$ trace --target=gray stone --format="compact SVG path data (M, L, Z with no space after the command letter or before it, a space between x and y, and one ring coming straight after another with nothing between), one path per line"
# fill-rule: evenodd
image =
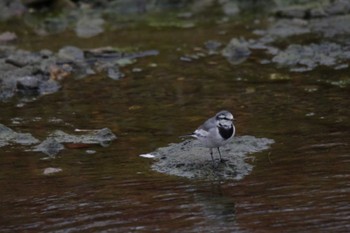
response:
M109 145L109 143L117 138L109 128L104 128L99 130L93 130L83 131L87 133L78 135L74 135L66 133L60 130L57 130L52 133L41 143L33 148L32 151L42 152L52 158L54 158L61 150L65 149L63 143L84 144L98 144L104 147Z
M58 57L65 60L74 61L82 61L84 58L84 53L81 49L74 46L66 46L62 48L58 51Z
M26 10L26 8L21 1L22 0L4 0L0 1L0 20L6 20L12 17L22 15Z
M61 87L61 86L57 81L53 80L49 79L51 80L49 80L45 82L40 82L38 91L41 95L53 93L58 91Z
M53 157L57 155L59 152L65 148L61 143L54 138L50 137L48 138L38 145L34 147L33 151L41 152L49 156L49 157Z
M155 155L156 162L152 165L152 169L159 172L168 174L190 178L209 179L233 179L238 180L249 174L252 170L253 166L245 161L248 154L254 153L268 149L275 140L264 138L258 138L251 136L241 136L239 137L235 137L233 142L221 148L221 152L224 162L218 162L218 152L214 149L214 155L216 158L216 166L214 167L209 153L209 149L202 147L200 143L196 140L187 140L180 143L175 143L163 148L160 148L150 154Z
M219 53L218 52L218 51L222 45L223 44L219 42L214 40L210 40L204 43L205 47L208 51L208 52L210 55L215 54Z
M277 55L273 57L272 61L281 65L291 67L291 71L298 72L302 72L309 71L315 68L320 65L329 66L335 66L342 63L345 60L350 59L350 52L349 48L338 44L325 42L320 44L313 44L305 45L293 44L288 46L286 50L280 51Z
M39 140L33 137L31 134L27 133L18 133L7 127L2 124L0 124L0 147L1 147L12 144L29 145L31 145L39 142Z
M121 72L120 71L118 67L116 66L112 66L114 67L108 67L107 70L107 76L112 79L114 80L118 80L124 77L124 74Z
M76 27L76 32L77 36L85 38L87 38L95 36L103 32L104 30L103 26L104 22L105 21L101 18L85 16L78 20Z
M109 143L117 138L110 129L106 128L102 128L104 129L87 131L86 132L85 134L78 135L74 135L66 133L60 130L57 130L48 136L51 138L54 138L57 142L62 143L72 143L93 144L98 144L102 146L107 146Z
M39 87L39 82L38 77L30 76L24 76L26 77L21 77L17 79L17 89L21 91L37 91Z
M62 169L61 168L47 167L49 168L45 168L43 172L43 175L50 175L60 172L62 172Z
M249 44L246 40L242 39L233 38L223 50L222 50L221 54L227 59L229 63L235 65L239 64L243 62L248 58L251 53L250 49L249 48Z

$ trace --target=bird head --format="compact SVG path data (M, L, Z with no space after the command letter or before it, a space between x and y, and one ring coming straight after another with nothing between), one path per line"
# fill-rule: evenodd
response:
M229 112L225 110L218 112L215 117L216 121L216 125L221 128L226 128L228 129L232 127L233 122L234 118L232 114L232 113Z

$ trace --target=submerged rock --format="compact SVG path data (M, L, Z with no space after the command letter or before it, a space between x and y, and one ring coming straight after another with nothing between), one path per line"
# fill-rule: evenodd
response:
M76 28L75 30L78 37L87 38L95 36L103 32L104 30L103 26L104 22L104 21L102 18L94 17L83 16L85 17L80 18L77 23Z
M116 66L111 67L107 68L107 76L112 79L114 80L118 80L124 77L124 74L121 72L120 71L118 67Z
M52 138L53 138L60 143L65 143L86 144L98 144L102 146L108 146L109 143L117 138L110 129L106 128L102 128L104 129L96 130L86 131L87 133L79 135L74 135L66 133L60 130L57 130L53 133L48 136Z
M0 147L1 147L12 144L29 145L31 145L39 142L39 140L33 137L31 134L27 133L18 133L7 127L2 124L0 124Z
M55 157L61 150L65 149L64 144L70 143L71 144L76 144L77 146L70 145L71 148L84 148L84 144L97 144L105 147L109 145L111 141L115 140L117 138L110 129L104 128L99 130L95 130L83 131L87 133L78 135L74 135L66 133L60 130L57 130L52 133L41 143L33 148L33 152L34 151L42 152L50 157Z
M41 152L49 156L49 157L53 157L57 155L59 152L65 148L63 145L54 138L47 138L47 139L35 147L34 147L33 151Z
M274 140L265 138L258 138L251 136L242 136L240 137L236 137L233 142L221 148L221 152L224 162L219 162L218 159L217 150L214 150L214 157L216 157L217 167L214 167L209 153L209 149L202 147L200 143L196 140L187 140L183 142L175 144L171 144L167 147L161 148L151 153L158 160L152 165L152 169L162 173L190 178L209 179L233 179L238 180L249 174L254 167L246 162L247 155L253 153L268 149L271 144L274 143Z
M219 42L214 40L210 40L206 42L205 41L204 45L207 50L208 50L208 54L210 55L217 54L219 49L222 45L223 44Z
M319 1L280 1L278 5L282 5L274 12L278 17L293 18L311 18L326 17L330 15L342 15L350 13L350 2L346 0L335 0L331 1L325 0Z
M343 63L345 60L350 59L350 47L342 46L338 44L323 42L325 43L317 44L304 45L294 44L290 45L286 50L280 51L277 55L273 57L272 61L281 65L291 67L291 71L302 72L311 70L320 65L329 66L335 66Z
M17 88L19 91L26 92L37 92L39 87L39 81L37 77L31 76L25 76L17 79Z
M16 40L17 40L17 35L13 32L6 31L8 32L4 32L0 34L0 43L5 43L12 42Z
M58 57L65 60L72 61L82 61L84 58L84 53L81 49L74 46L63 46L58 52Z
M25 13L27 9L26 8L23 4L21 0L16 0L6 1L2 0L4 1L0 1L0 20L6 20L12 17L17 16L17 17Z
M0 100L5 100L13 96L17 93L21 94L22 96L29 95L37 95L51 93L57 91L61 86L55 81L50 79L50 67L57 62L52 52L51 51L33 52L17 49L10 47L4 46L0 48Z
M232 64L235 65L239 64L243 62L248 58L251 53L250 49L249 48L249 43L243 39L241 39L233 38L228 44L222 51L222 55Z

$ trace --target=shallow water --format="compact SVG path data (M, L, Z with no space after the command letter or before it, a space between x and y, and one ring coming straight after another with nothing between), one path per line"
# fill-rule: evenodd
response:
M331 85L318 80L347 75L347 69L336 71L324 68L308 73L290 73L273 65L260 65L254 58L236 66L231 66L220 56L211 56L188 63L180 61L179 57L194 50L210 39L228 41L241 27L231 28L227 35L219 34L223 27L198 27L188 30L132 30L108 34L91 39L73 39L70 44L68 33L62 35L61 39L51 43L52 37L29 38L18 46L34 50L44 47L54 50L64 45L79 43L79 47L97 47L105 45L122 46L135 45L143 49L158 49L161 55L140 59L136 64L122 69L127 77L118 81L110 80L102 74L80 80L69 79L62 82L63 89L54 94L38 97L34 102L18 97L0 105L1 111L0 122L17 131L30 133L42 140L51 132L58 129L70 132L77 128L88 129L110 128L118 137L108 148L96 147L63 150L54 160L42 160L44 154L24 151L14 146L1 148L0 164L1 232L35 232L39 231L70 232L94 231L129 232L291 232L347 232L350 228L350 159L349 148L350 110L349 89ZM160 174L151 170L152 161L138 156L173 142L180 142L179 136L190 132L204 120L222 108L233 111L236 119L237 134L271 138L277 142L269 150L252 155L251 163L254 167L252 173L239 181L213 181L193 180ZM41 172L48 167L60 167L62 172L45 177ZM289 80L273 80L269 78L271 73L289 75ZM130 72L133 67L143 68L141 73ZM96 150L95 154L87 154L86 149ZM149 67L150 63L156 63L158 67Z

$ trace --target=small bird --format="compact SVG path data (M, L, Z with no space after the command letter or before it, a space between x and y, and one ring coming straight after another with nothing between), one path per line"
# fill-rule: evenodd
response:
M199 140L203 146L209 148L211 157L214 165L215 165L213 154L213 148L217 148L220 157L220 161L222 161L221 153L219 148L224 145L231 141L231 140L235 134L235 127L233 124L234 119L233 114L228 111L224 110L217 113L214 117L210 118L206 121L191 134L189 135Z

